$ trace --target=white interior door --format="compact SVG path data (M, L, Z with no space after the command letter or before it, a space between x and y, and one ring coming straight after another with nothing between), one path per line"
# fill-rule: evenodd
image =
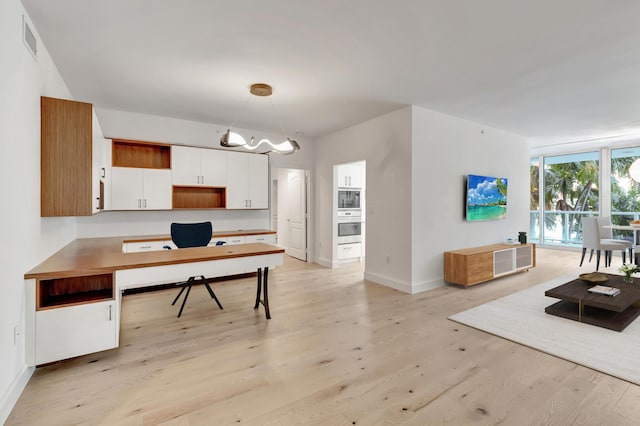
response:
M286 249L286 254L304 261L307 261L307 241L306 237L307 233L306 226L307 226L306 197L306 182L304 170L290 170L288 174L287 185L287 207L286 205L289 243Z

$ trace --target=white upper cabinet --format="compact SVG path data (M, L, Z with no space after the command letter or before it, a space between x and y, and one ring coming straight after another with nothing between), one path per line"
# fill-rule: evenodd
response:
M112 191L111 204L112 210L166 210L171 209L171 170L167 169L151 169L120 167L112 167L111 174L111 187Z
M362 179L363 169L360 165L350 164L338 165L338 187L343 188L362 188Z
M239 152L227 152L227 185L226 196L228 209L268 209L269 205L269 198L268 194L269 190L269 164L267 155L241 153Z
M227 151L181 146L176 146L172 146L171 158L172 180L173 185L225 187L227 183L227 163L226 159L227 155Z

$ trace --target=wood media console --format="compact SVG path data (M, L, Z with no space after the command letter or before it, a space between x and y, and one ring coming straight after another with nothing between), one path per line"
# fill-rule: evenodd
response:
M466 287L488 281L495 278L514 273L527 270L535 266L536 259L535 244L496 244L444 252L444 280L450 283L462 285Z

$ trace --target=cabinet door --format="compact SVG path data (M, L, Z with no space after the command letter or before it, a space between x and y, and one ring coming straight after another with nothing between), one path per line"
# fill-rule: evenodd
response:
M244 209L249 208L249 203L248 188L249 184L248 157L254 154L248 154L236 152L227 152L227 176L226 207L229 209Z
M504 250L498 250L493 253L494 259L494 276L497 276L509 273L514 271L514 257L515 253L514 249L506 249Z
M111 189L112 193L111 202L111 206L112 210L136 210L142 208L143 190L143 169L116 167L112 167L111 172Z
M187 185L191 186L201 184L200 151L202 150L198 148L179 146L172 146L171 151L171 160L172 182L175 185Z
M117 347L116 331L118 314L116 302L112 300L103 302L85 304L74 306L40 311L36 312L36 364L41 364L95 352Z
M353 188L361 188L362 186L362 167L358 165L349 165L349 180L350 184L349 186Z
M338 168L338 184L337 186L341 188L345 188L350 187L349 182L349 166L347 165L339 165Z
M163 210L168 210L172 208L171 189L171 170L163 169L144 169L143 198L143 202L142 204L144 209Z
M201 149L200 155L201 165L201 184L206 186L225 187L227 184L227 151L208 149Z
M269 173L268 156L264 155L249 155L248 162L248 188L249 208L258 209L267 209L269 206Z
M361 256L361 243L352 243L348 244L339 244L337 254L338 259L345 259L359 257Z
M515 249L516 253L516 257L515 261L516 263L515 268L518 269L528 268L533 266L533 246L529 245L518 247Z
M41 217L64 216L89 216L93 214L94 198L92 182L94 177L92 152L93 134L92 125L93 121L91 104L54 98L41 97L41 148L40 152L41 204Z

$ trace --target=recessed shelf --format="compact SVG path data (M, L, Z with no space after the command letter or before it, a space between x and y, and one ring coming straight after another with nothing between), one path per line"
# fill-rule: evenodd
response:
M152 168L153 169L171 169L171 145L151 142L147 142L117 139L112 139L112 166L117 167Z
M113 274L101 274L97 275L42 280L38 280L36 300L37 298L37 310L47 309L113 299L114 295L113 288Z
M222 187L205 187L183 186L173 186L172 197L172 209L203 209L226 208L226 188Z

